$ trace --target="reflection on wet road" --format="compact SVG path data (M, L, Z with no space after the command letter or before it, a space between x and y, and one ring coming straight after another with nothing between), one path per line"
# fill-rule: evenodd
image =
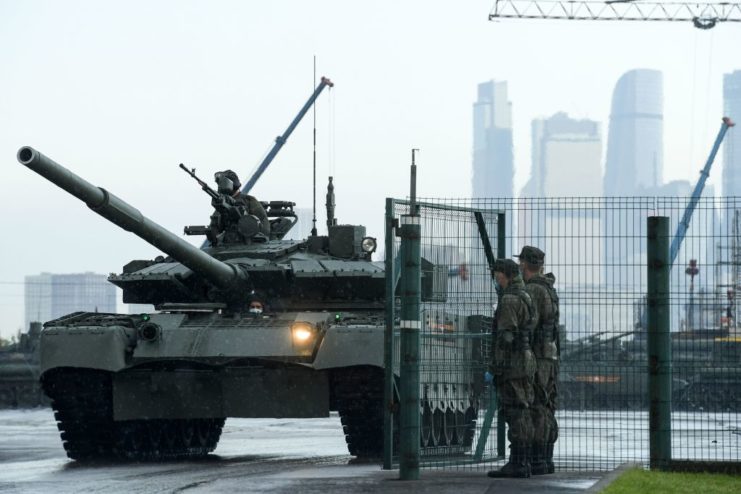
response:
M63 450L52 412L48 408L26 411L0 411L0 492L189 492L207 491L214 487L224 491L232 484L237 491L250 491L250 476L260 476L262 485L274 473L278 482L288 472L320 467L347 465L353 458L348 455L339 418L335 415L321 419L228 419L221 440L214 454L200 461L147 463L123 463L103 462L82 464L68 460ZM364 465L359 468L378 470L378 465Z

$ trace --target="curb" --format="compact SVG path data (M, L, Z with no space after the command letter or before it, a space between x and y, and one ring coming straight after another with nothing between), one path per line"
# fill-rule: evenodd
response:
M629 470L640 468L641 469L644 467L639 463L631 462L627 462L620 465L615 469L607 474L584 492L588 494L592 494L601 492L625 472Z

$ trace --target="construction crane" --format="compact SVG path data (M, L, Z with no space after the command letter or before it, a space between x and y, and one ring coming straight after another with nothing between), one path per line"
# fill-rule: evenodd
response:
M678 225L677 230L670 247L670 265L673 265L689 228L690 221L694 211L701 196L712 165L716 155L728 129L735 125L729 117L723 117L721 127L709 156L703 169L681 220Z
M276 138L275 144L263 160L258 166L253 174L240 191L244 194L248 194L251 189L276 156L298 124L314 103L325 87L333 87L334 85L329 78L322 77L318 85L310 97L294 119L290 124L284 133Z
M657 21L692 22L694 26L700 29L710 29L720 22L741 22L741 4L728 2L648 2L627 0L585 1L563 0L497 0L489 16L489 20L504 18L536 19L589 20L598 21Z

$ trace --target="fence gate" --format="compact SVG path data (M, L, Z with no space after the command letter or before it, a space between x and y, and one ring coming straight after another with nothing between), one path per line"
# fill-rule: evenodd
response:
M484 246L489 241L494 257L501 257L504 247L505 215L503 211L462 206L433 201L417 202L422 234L421 243L422 299L420 319L420 431L422 466L456 466L490 462L503 453L504 444L501 425L497 424L493 394L484 384L483 377L489 357L492 316L496 301ZM399 295L398 291L399 261L399 241L390 225L409 212L409 201L389 199L387 203L386 259L387 279L387 331L394 336L386 338L387 358L386 373L388 396L393 396L399 373ZM397 429L390 414L386 426ZM386 467L391 466L391 452L387 450ZM391 445L394 439L387 429L387 444Z
M689 198L629 197L623 198L424 199L418 202L421 226L422 284L420 374L422 467L489 470L502 463L506 444L492 394L482 377L489 358L491 321L497 302L482 241L482 230L488 236L495 257L511 257L524 245L535 245L546 252L546 272L554 272L561 302L561 351L558 418L560 433L554 455L557 470L609 470L626 461L649 465L648 379L645 317L647 280L646 224L648 216L669 216L673 236ZM741 198L701 198L670 274L670 320L672 355L672 459L686 465L741 461L741 329L736 301L741 285ZM398 241L391 226L410 210L408 201L388 199L386 212L387 314L387 397L392 401L399 370ZM389 447L393 442L394 407L389 406L386 428ZM383 463L390 469L394 452L389 448Z

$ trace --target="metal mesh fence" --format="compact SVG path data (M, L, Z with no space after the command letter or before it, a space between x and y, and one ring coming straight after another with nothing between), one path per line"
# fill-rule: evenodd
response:
M554 449L557 470L607 470L627 461L649 464L649 406L646 333L646 225L648 216L669 216L673 236L689 198L579 198L425 200L421 201L423 293L421 337L421 427L423 467L491 469L501 463L504 443L490 390L481 378L489 358L491 319L497 302L474 213L480 211L496 257L510 257L528 244L546 251L546 272L554 272L560 299L561 349L559 383L559 439ZM672 457L681 461L741 461L741 335L737 325L736 296L741 277L741 198L706 198L700 200L671 271L670 320L672 348ZM409 206L403 201L395 202L394 216L405 214ZM398 366L398 332L394 363Z

